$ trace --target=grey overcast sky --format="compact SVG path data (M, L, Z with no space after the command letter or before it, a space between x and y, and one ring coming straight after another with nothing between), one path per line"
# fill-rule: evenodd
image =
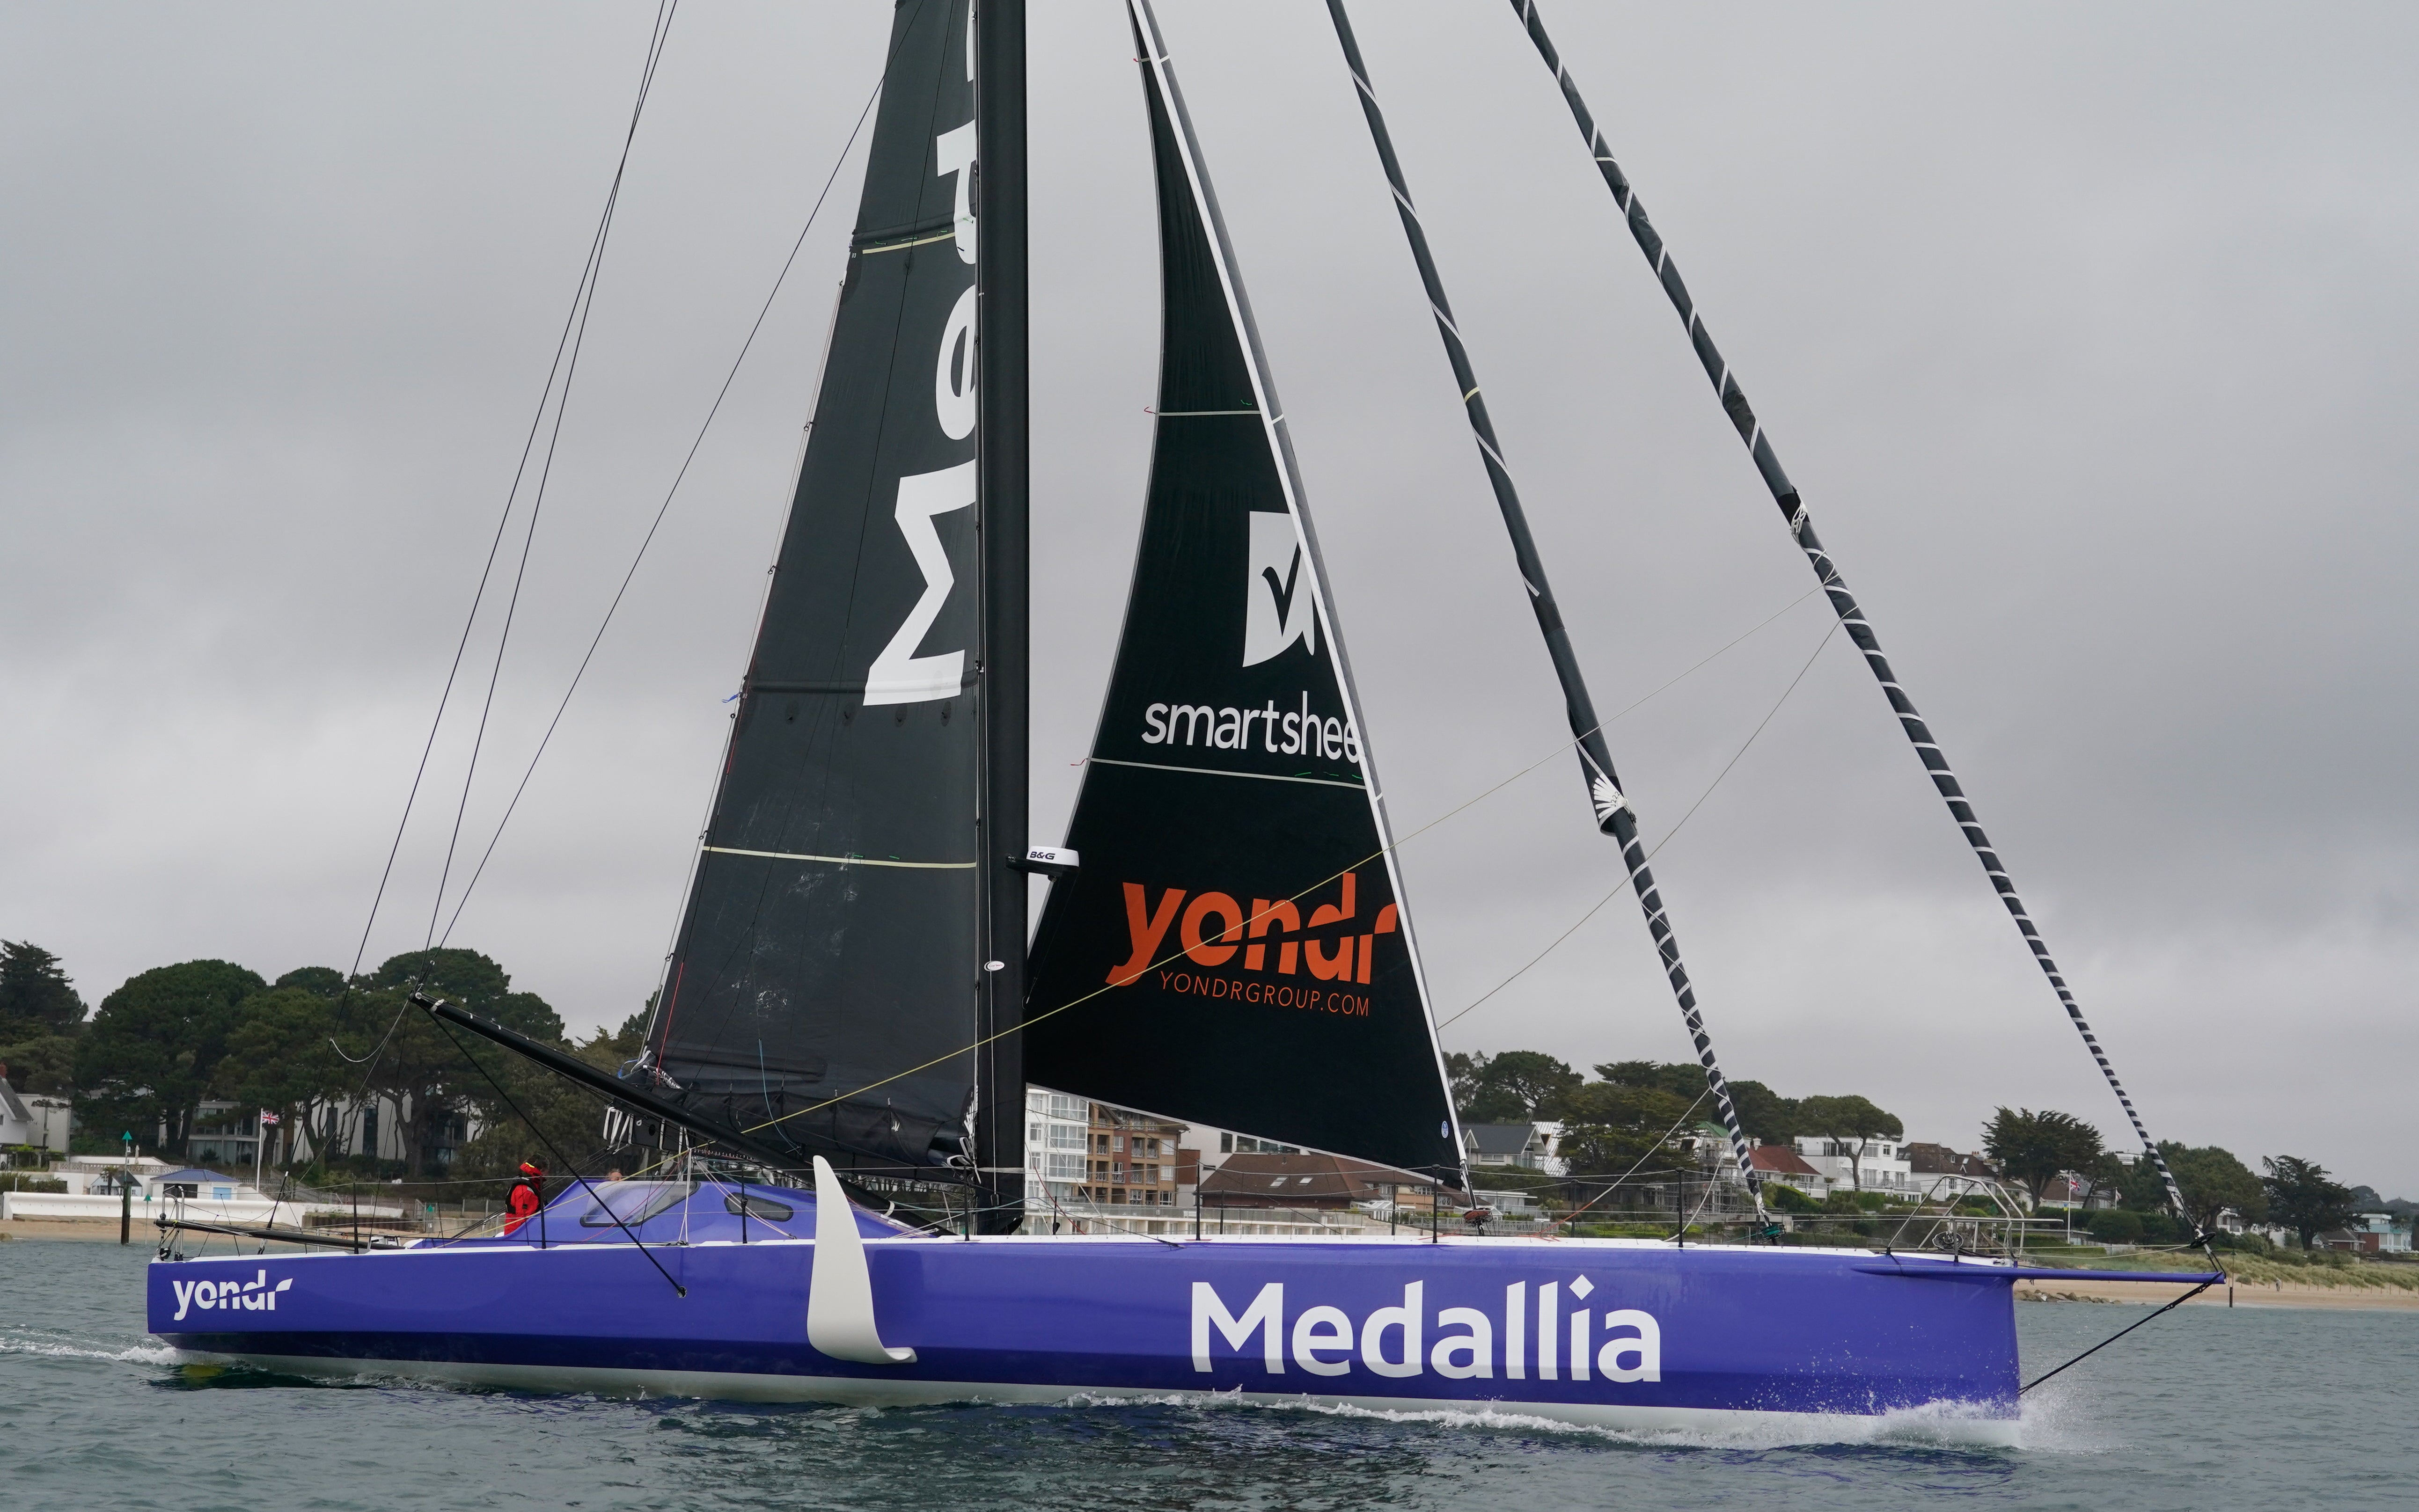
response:
M2350 1179L2419 1196L2419 1148L2398 1135L2418 1063L2411 373L2419 319L2419 15L2406 7L1603 5L1557 0L1548 19L1730 358L2158 1136L2314 1157ZM136 970L193 957L347 966L619 146L653 5L62 7L0 10L0 933L57 950L92 1002ZM1601 707L1619 710L1770 615L1772 625L1611 726L1611 741L1651 838L1687 814L1819 643L1826 613L1533 53L1500 2L1362 4L1362 41ZM1398 825L1412 830L1562 743L1559 703L1323 8L1310 0L1167 0L1163 17L1291 413ZM2123 1121L1858 662L1838 638L1656 863L1728 1070L1791 1093L1864 1091L1925 1137L1970 1148L1996 1103L2069 1108L2119 1137ZM464 832L474 857L877 76L887 6L691 0L680 9L632 161ZM457 933L585 1028L638 1008L665 950L793 467L861 168L852 160ZM1157 342L1156 229L1132 47L1115 0L1052 0L1033 23L1038 839L1059 832L1105 672L1147 465ZM1407 844L1402 857L1442 1014L1457 1013L1572 926L1619 877L1565 757ZM1624 897L1444 1035L1449 1049L1540 1048L1579 1063L1688 1053L1635 907ZM368 957L416 947L427 926L470 725L449 721Z

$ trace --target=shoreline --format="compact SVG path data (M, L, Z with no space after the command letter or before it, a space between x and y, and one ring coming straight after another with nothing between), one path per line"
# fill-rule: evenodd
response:
M2214 1287L2184 1304L2189 1306L2290 1308L2334 1310L2419 1311L2419 1293L2397 1288L2352 1285L2330 1287L2243 1281L2228 1286ZM2018 1282L2013 1289L2016 1302L2069 1302L2163 1306L2189 1288L2186 1283L2155 1281L2129 1282L2037 1280Z
M0 1242L118 1243L118 1220L27 1218L0 1222ZM133 1224L128 1248L157 1249L160 1234L148 1220L138 1218ZM303 1250L307 1247L270 1240L270 1247L280 1252ZM246 1239L245 1244L261 1242Z

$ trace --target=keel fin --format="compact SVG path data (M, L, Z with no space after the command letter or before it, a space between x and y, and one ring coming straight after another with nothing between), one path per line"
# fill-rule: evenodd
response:
M853 1207L831 1165L823 1156L814 1157L816 1208L815 1239L807 1321L809 1342L816 1350L834 1359L871 1365L907 1365L917 1359L914 1349L886 1347L880 1338L874 1313L869 1268Z

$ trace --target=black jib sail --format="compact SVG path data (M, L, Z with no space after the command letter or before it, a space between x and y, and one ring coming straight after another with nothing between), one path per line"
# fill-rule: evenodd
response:
M1533 0L1510 0L1513 10L1554 77L1593 159L1642 255L1681 318L1693 349L1787 525L1814 571L1841 624L1868 663L1916 752L2123 1110L2145 1151L2159 1172L2171 1204L2180 1214L2188 1214L2180 1188L2030 916L1946 757L1878 645L1878 639L1815 532L1810 517L1733 371L1717 347L1666 246L1610 148L1548 34Z
M826 1155L843 1168L901 1173L971 1161L982 987L979 672L983 659L978 494L975 43L967 0L905 0L898 7L861 204L812 429L751 661L736 706L727 758L648 1045L657 1090L767 1146Z
M1115 668L1069 835L1082 870L1054 885L1036 942L1026 1011L1025 1070L1030 1080L1084 1096L1413 1170L1457 1173L1463 1159L1362 721L1282 417L1182 100L1148 6L1132 0L1159 187L1164 307L1159 414L1145 522Z

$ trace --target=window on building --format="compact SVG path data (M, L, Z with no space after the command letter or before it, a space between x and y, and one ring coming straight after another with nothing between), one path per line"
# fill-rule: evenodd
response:
M1232 1153L1235 1149L1235 1136L1230 1133L1221 1133L1220 1137L1220 1153Z

